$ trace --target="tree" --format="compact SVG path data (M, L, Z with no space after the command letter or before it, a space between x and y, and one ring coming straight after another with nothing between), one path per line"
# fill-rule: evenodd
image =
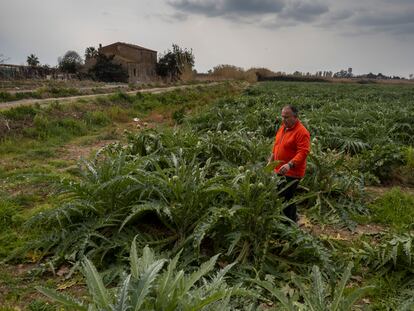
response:
M352 73L351 73L348 68L348 71L343 69L338 72L337 72L332 76L335 78L350 78L352 77ZM352 72L352 69L351 70Z
M172 44L172 50L169 50L163 55L159 58L156 68L157 74L163 77L167 77L173 80L180 80L183 73L187 70L192 71L194 64L194 56L192 50L185 49L180 48L177 44Z
M79 55L76 51L67 51L63 57L59 57L58 60L58 65L60 70L67 73L77 73L82 66L83 62L82 58Z
M3 54L2 54L0 54L0 64L2 64L10 58L5 57Z
M100 81L109 82L128 82L128 74L126 70L120 65L112 62L114 55L110 56L105 56L104 54L98 53L96 59L96 64L89 70L89 74L95 79Z
M98 52L95 47L94 47L90 46L92 47L87 47L85 51L85 60L92 58L94 58L98 56Z
M38 57L34 54L30 54L27 58L27 64L32 67L37 67L40 63Z

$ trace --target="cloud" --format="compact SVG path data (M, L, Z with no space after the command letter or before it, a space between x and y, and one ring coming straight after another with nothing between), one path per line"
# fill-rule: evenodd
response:
M342 32L349 34L356 35L378 34L382 33L392 35L407 35L412 36L414 33L414 5L405 0L395 0L394 6L378 5L375 7L362 7L354 10L337 11L323 19L318 26L328 29L338 28L339 25Z
M329 8L327 4L319 2L303 1L292 1L294 2L289 2L279 16L283 18L296 20L302 22L309 22L313 21L321 15L329 11Z
M397 10L381 11L380 10L364 15L360 15L355 18L355 25L362 27L367 27L373 29L379 29L383 31L394 33L412 33L414 29L414 7L404 9L402 8Z
M223 0L219 1L209 0L172 0L168 3L175 9L185 12L199 14L210 17L212 17L242 15L246 16L261 14L270 14L279 12L285 7L285 0Z
M373 33L406 34L410 35L414 34L414 0L395 0L391 2L387 0L350 0L343 2L332 0L241 0L168 0L168 4L179 14L200 15L210 18L222 18L237 23L243 23L254 24L262 28L275 29L283 27L292 27L302 24L306 24L323 29L340 33L368 34ZM183 18L175 18L173 14L170 20L179 21Z
M236 22L255 24L262 27L269 28L277 28L297 25L299 23L310 22L318 18L318 16L329 11L329 7L324 3L319 1L301 0L290 1L286 0L209 0L202 1L200 0L171 0L167 3L176 10L182 13L202 15L208 17L213 17L224 18Z
M159 22L160 20L167 24L173 24L179 22L185 22L189 19L189 15L188 13L178 12L174 12L172 13L158 13L148 14L144 16L145 19L149 21L155 22Z

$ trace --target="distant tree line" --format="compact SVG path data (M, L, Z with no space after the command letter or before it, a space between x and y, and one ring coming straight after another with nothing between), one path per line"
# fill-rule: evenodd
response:
M79 78L83 79L87 78L107 82L128 82L128 71L121 65L114 62L114 56L107 56L101 53L95 47L91 46L85 49L84 58L86 62L94 58L94 63L92 67L86 70L84 61L80 55L75 51L71 50L67 51L64 55L58 58L58 64L56 68L52 68L48 65L41 65L38 57L34 54L30 54L26 59L27 65L33 70L30 72L38 72L38 75L43 76L52 70L72 75ZM322 81L332 79L347 79L351 78L383 80L397 80L406 78L395 75L387 76L381 73L375 74L371 72L367 74L359 75L353 75L352 68L344 69L336 72L330 71L318 71L315 73L295 71L291 75L284 72L273 72L265 68L252 68L246 71L242 68L230 65L219 65L208 71L208 75L214 77L242 79L298 81ZM172 48L161 54L156 63L156 72L159 77L165 80L173 81L182 80L187 76L192 77L195 72L194 68L195 61L195 57L192 49L182 48L176 44L172 44ZM9 59L0 53L0 64L3 64ZM409 74L409 79L414 80L414 74Z
M318 71L313 74L309 72L303 73L305 72L296 71L292 74L288 74L284 72L278 72L271 76L263 77L257 77L261 81L266 80L295 81L327 81L332 78L337 79L349 79L353 78L357 79L382 80L403 80L406 78L395 75L389 76L384 75L381 73L375 74L370 72L369 74L355 75L353 73L352 68L349 68L346 70L343 69L337 72L327 71ZM410 74L408 79L414 79L414 74Z

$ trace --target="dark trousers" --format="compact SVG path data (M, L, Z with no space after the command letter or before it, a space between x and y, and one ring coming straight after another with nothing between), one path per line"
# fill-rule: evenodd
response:
M281 194L282 198L283 196L283 201L286 202L292 199L298 186L300 179L287 176L285 176L286 180L279 185L278 188L279 191L283 189L289 184L290 184ZM283 210L283 214L290 219L295 222L298 220L297 213L297 208L295 203L291 203Z

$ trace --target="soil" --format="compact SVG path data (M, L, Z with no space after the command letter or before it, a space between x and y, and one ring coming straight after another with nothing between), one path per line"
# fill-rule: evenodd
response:
M48 272L48 277L44 276L34 276L31 272L38 267L38 264L28 263L30 264L8 265L4 265L0 266L0 272L5 273L14 278L12 286L0 279L0 309L3 310L2 307L10 307L10 310L26 310L29 304L37 300L42 301L51 301L41 293L35 289L35 286L41 286L55 288L69 295L77 297L81 297L85 294L86 290L85 284L77 276L66 281L65 277L69 269L65 266L60 267L56 272L56 276ZM14 296L14 300L10 298Z
M58 152L59 156L59 159L73 162L74 161L76 162L82 158L87 159L93 152L98 150L112 143L118 142L118 140L106 140L102 141L98 141L93 143L93 144L81 146L79 145L73 145L71 144L61 147Z
M172 125L172 121L171 114L167 114L167 115L159 113L160 112L155 112L152 112L143 120L145 125L145 123L147 123L147 127L152 128L154 128L157 124L166 123L170 125Z
M298 224L304 230L316 236L323 237L332 240L351 241L359 239L363 235L375 235L380 234L387 231L387 227L381 225L373 224L358 224L355 229L352 231L346 228L333 225L328 225L312 224L308 218L304 215L301 215L299 219Z
M359 239L362 235L369 235L374 236L388 231L387 226L376 224L358 224L354 230L352 231L346 228L333 225L328 225L312 224L308 218L304 215L301 215L297 225L313 235L335 240L351 241ZM376 186L369 186L365 188L368 195L368 203L382 196L396 186L384 186L380 187ZM397 186L403 191L414 195L414 188L405 186Z

